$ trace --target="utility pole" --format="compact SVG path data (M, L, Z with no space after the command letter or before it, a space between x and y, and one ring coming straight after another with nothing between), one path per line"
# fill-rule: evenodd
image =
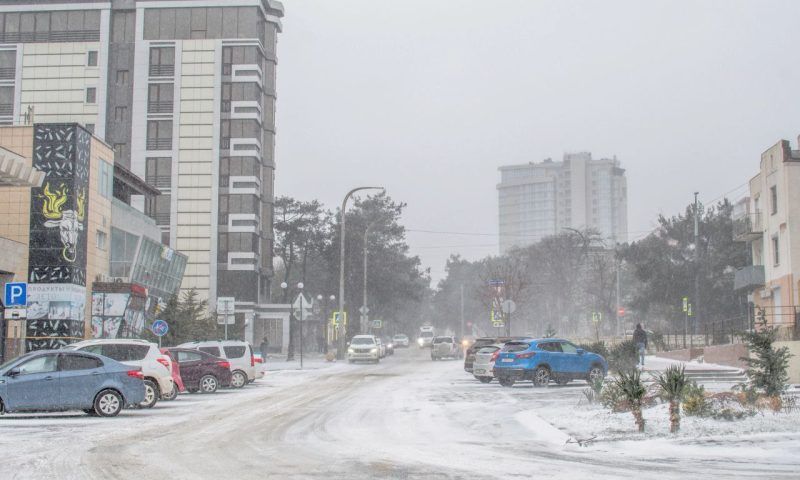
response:
M460 311L461 333L461 338L465 337L465 329L464 306L464 286L463 283L460 287Z
M362 313L361 318L361 324L360 333L363 334L367 332L367 325L369 320L368 316L369 314L367 284L368 286L368 236L372 229L376 224L379 221L376 219L369 224L366 229L364 234L363 249L363 302L362 304L366 313Z
M616 336L619 337L621 329L620 326L622 320L620 314L620 264L619 259L615 250L616 288Z
M694 235L695 257L695 270L694 303L693 301L694 318L692 332L692 336L696 333L700 320L701 303L699 296L700 255L699 234L699 209L698 198L699 192L694 192Z

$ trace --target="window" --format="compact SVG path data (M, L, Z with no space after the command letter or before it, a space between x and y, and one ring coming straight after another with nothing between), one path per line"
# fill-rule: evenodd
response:
M146 171L145 178L147 183L158 188L170 188L171 184L171 177L172 157L152 157L146 159Z
M87 123L85 126L85 129L90 133L94 135L95 131L95 124L91 123Z
M126 106L116 106L114 110L114 120L120 122L124 122L127 117L127 111L128 107Z
M116 73L116 85L119 86L124 86L128 84L129 78L129 71L127 70L118 70Z
M172 134L173 124L172 120L152 120L147 122L147 150L172 150Z
M577 351L578 347L568 342L564 342L560 344L562 352L564 353L577 354Z
M155 197L149 198L145 206L145 213L156 221L157 225L170 225L171 195L167 194L163 194Z
M104 160L100 160L99 167L98 190L101 196L105 198L110 199L113 194L113 166Z
M101 230L97 230L96 233L96 240L97 248L104 251L106 250L107 240L107 234Z
M55 372L57 367L57 354L50 354L34 358L24 363L18 367L21 375Z
M771 214L773 215L777 213L778 211L778 205L777 186L773 186L770 188L771 204Z
M538 348L541 350L549 352L559 353L562 351L560 346L559 343L555 342L548 342L546 343L542 343L538 344Z
M60 371L72 371L89 370L103 367L102 362L98 359L86 356L73 354L62 354L60 361Z
M128 361L137 361L142 360L147 356L150 347L147 345L119 344L106 344L102 346L102 354L117 361L123 362Z
M220 356L220 351L218 347L199 347L198 350L212 355L218 357Z
M196 361L201 361L203 356L198 353L193 352L177 351L177 362L182 363Z
M113 147L115 153L115 157L118 158L125 158L126 156L127 148L127 144L125 143L115 143Z
M95 104L96 102L96 88L94 87L87 87L86 90L86 98L85 103L90 104Z
M227 358L240 358L244 356L246 351L245 346L224 346L223 349Z
M774 266L779 266L780 262L780 253L779 248L780 246L779 241L779 237L780 236L776 235L772 237L773 260Z
M173 113L173 83L155 83L148 86L148 113Z
M502 352L518 352L523 351L529 348L530 344L522 342L509 342L503 347Z
M175 51L174 47L154 47L150 49L149 64L149 72L150 76L174 76Z
M94 67L98 66L98 52L96 51L89 51L87 54L87 66Z
M112 226L111 233L110 258L111 276L116 277L128 277L136 254L139 243L139 236L113 227Z

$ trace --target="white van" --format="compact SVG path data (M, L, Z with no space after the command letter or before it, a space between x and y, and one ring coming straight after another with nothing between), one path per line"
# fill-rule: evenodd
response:
M249 343L235 340L222 340L218 341L211 341L189 342L176 346L179 348L196 349L215 356L229 361L232 374L231 387L236 388L241 388L257 379L262 378L264 374L262 369L257 368L252 347Z

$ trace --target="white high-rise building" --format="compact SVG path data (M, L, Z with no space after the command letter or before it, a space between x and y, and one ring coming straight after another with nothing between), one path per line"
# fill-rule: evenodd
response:
M503 254L513 248L533 244L547 236L556 234L567 228L597 230L608 244L627 242L627 189L625 173L616 157L609 159L592 159L589 152L565 154L562 162L557 162L547 159L542 162L500 167L501 181L498 185L500 249Z

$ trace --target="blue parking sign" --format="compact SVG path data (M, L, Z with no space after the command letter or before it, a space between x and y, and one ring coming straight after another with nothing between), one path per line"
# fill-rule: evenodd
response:
M4 303L6 308L15 307L27 307L27 283L21 282L5 283L5 290Z

